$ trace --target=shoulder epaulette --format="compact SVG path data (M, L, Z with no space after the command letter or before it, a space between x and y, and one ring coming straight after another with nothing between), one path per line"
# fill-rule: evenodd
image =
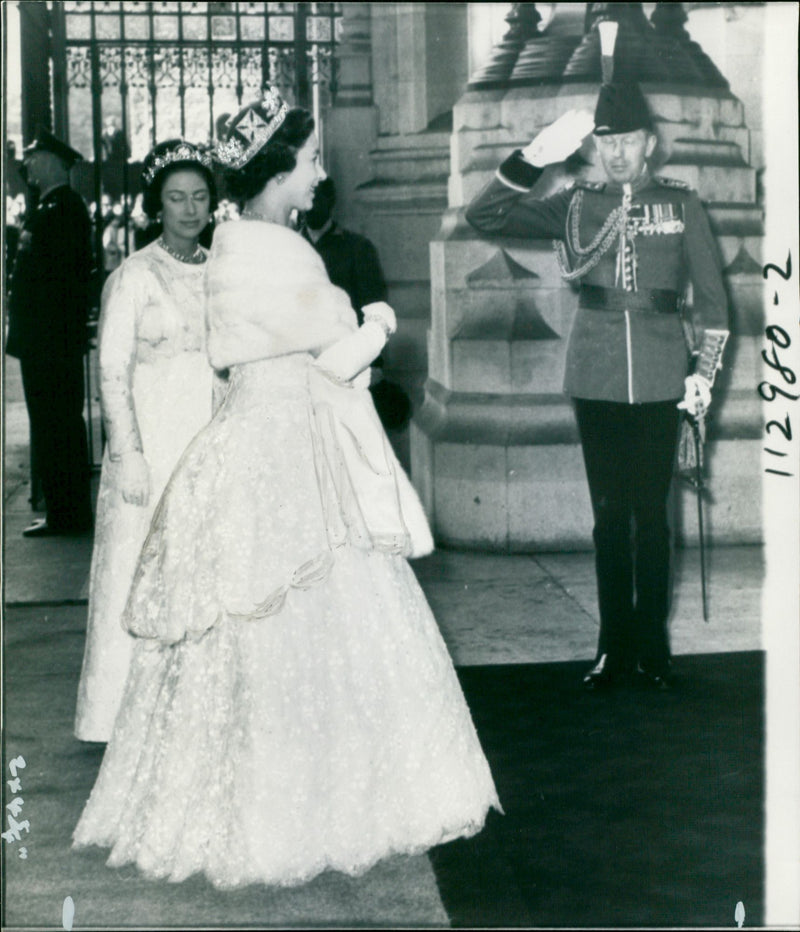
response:
M597 192L601 192L605 190L606 184L605 182L599 182L577 179L574 183L574 187Z
M692 188L686 183L677 179L660 176L656 176L654 180L663 186L675 189L688 191Z

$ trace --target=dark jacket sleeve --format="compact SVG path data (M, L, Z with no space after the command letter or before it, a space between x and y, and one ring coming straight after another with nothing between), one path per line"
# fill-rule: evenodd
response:
M728 301L723 282L719 254L705 211L696 193L691 191L684 205L684 245L685 259L693 294L693 318L696 330L714 329L729 330ZM699 340L702 335L700 331L696 336Z
M572 192L565 190L546 198L537 198L530 195L530 190L542 175L543 169L531 165L523 159L520 150L516 151L502 163L495 177L473 200L467 208L465 216L469 223L482 233L502 237L511 237L553 239L564 239L566 216Z

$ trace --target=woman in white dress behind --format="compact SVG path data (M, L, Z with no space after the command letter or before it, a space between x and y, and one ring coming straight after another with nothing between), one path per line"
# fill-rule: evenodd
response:
M162 498L138 565L124 620L137 641L122 706L94 788L74 834L74 844L108 846L110 867L134 862L147 876L179 881L199 871L218 887L303 883L327 868L357 875L392 853L413 853L480 830L490 807L501 809L494 784L443 639L406 558L430 552L433 544L421 505L389 446L368 393L369 366L397 325L388 304L370 305L360 328L345 293L331 284L318 253L288 225L293 211L309 209L322 172L311 114L287 107L271 89L236 115L218 152L231 193L243 206L242 219L217 228L208 265L208 350L214 368L230 368L229 389L221 409L185 452Z
M99 489L90 582L87 634L75 716L75 735L83 741L108 742L122 695L134 640L120 624L138 557L156 505L175 464L194 435L211 420L213 371L206 354L204 283L206 252L198 243L217 203L210 154L177 138L157 145L144 160L142 178L145 211L163 227L158 239L126 259L108 278L102 295L98 345L102 412L107 437Z

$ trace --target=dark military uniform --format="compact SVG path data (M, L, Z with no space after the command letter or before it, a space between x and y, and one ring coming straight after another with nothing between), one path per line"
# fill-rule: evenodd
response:
M89 215L82 198L66 184L48 191L26 219L20 239L11 283L7 353L20 359L24 390L30 421L33 456L46 500L48 526L55 531L82 531L91 527L90 471L83 409L85 396L83 358L86 347L90 279L93 269Z
M518 150L501 165L496 177L467 208L467 220L482 232L491 235L554 239L566 279L580 281L579 305L567 347L564 389L574 400L593 506L601 628L598 655L608 655L620 670L638 662L649 669L664 670L668 664L669 533L666 509L676 447L680 400L692 361L681 310L686 285L692 284L694 345L700 348L705 330L727 330L727 306L716 246L698 196L682 184L644 174L632 185L581 183L542 200L528 193L543 171L524 160ZM700 357L711 382L720 359L712 352ZM635 526L635 545L631 537L631 522Z

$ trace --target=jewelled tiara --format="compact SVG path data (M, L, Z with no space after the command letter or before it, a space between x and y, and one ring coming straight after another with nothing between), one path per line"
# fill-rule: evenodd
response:
M289 110L288 106L282 99L277 89L268 87L264 89L260 103L247 107L234 123L229 121L227 127L228 139L217 144L214 150L214 159L228 169L240 169L251 160L270 139L283 123ZM232 134L235 132L245 138L248 144Z
M143 177L147 185L151 184L157 174L165 168L175 163L184 162L196 162L207 169L211 170L212 162L210 154L197 148L190 143L183 141L173 149L154 158L151 165L143 172Z

